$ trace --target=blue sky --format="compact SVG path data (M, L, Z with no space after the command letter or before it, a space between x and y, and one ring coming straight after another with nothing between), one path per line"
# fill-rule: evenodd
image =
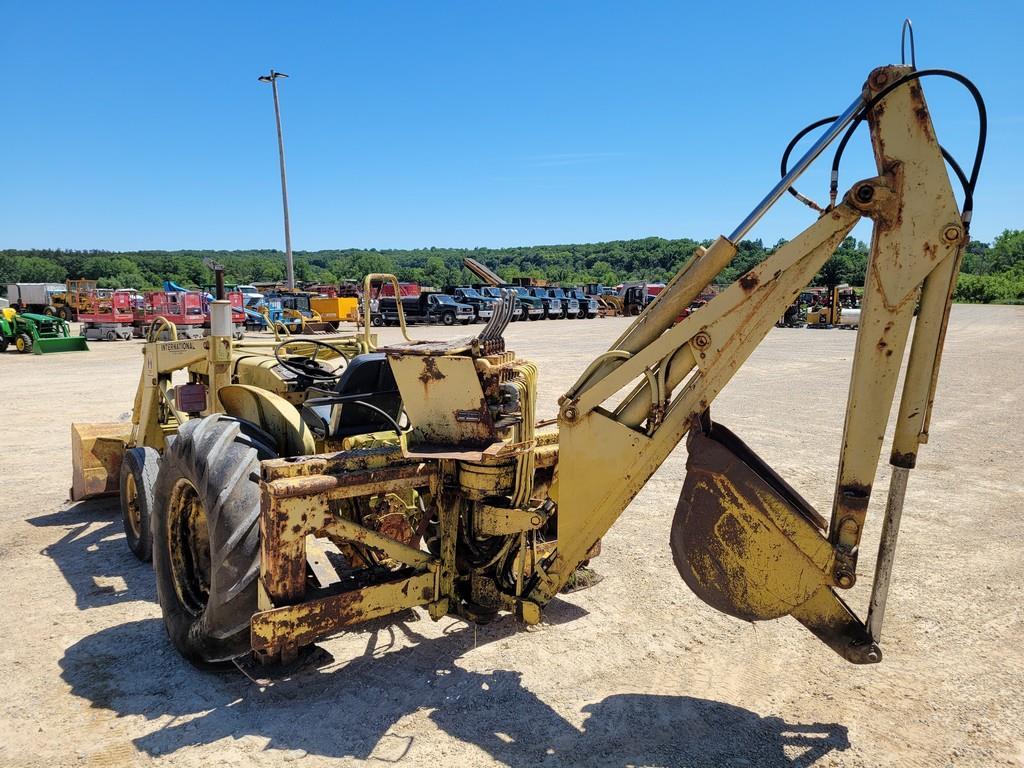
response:
M281 89L295 248L497 246L595 241L649 236L705 238L729 232L777 179L779 156L790 136L805 123L847 107L872 67L898 61L902 17L914 19L919 67L951 67L976 81L987 99L990 119L988 150L976 198L973 236L988 240L1005 228L1024 228L1024 87L1019 52L1024 3L607 3L603 2L429 3L6 3L0 36L5 62L0 247L133 248L280 248L283 242L271 93L256 77L272 67L289 74ZM929 80L926 89L941 141L967 166L974 148L976 121L971 99L954 85ZM768 242L795 234L812 221L811 212L787 198L751 234ZM854 141L844 160L843 185L872 174L866 133ZM828 175L824 169L805 178L801 190L823 198Z

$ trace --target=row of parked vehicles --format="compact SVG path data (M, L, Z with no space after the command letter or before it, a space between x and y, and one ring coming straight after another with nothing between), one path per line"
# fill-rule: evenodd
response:
M451 325L485 322L492 316L494 304L509 290L513 295L513 321L552 319L592 319L600 314L600 304L596 298L586 295L582 289L566 289L559 287L508 285L448 286L440 291L425 289L411 283L400 283L401 296L396 298L392 287L387 285L382 294L371 298L371 324L379 326L398 324L398 299L400 299L406 322Z
M112 289L99 288L95 280L76 279L60 283L12 283L7 285L6 303L15 311L80 323L80 334L90 340L116 340L146 337L157 317L164 317L175 325L178 338L196 338L208 335L210 327L210 306L215 288L187 289L171 281L165 281L162 291L141 292L130 288ZM315 290L288 291L278 287L261 291L252 285L226 285L225 298L231 303L233 331L236 338L242 338L245 331L271 330L281 334L324 333L336 330L345 320L355 320L359 300L351 290L346 295L345 286L317 286Z
M513 296L513 320L590 319L604 315L636 315L657 295L661 286L654 284L630 284L613 288L597 285L567 288L537 284L526 277L507 285L488 272L486 284L447 286L440 290L402 282L396 297L392 285L386 285L370 298L370 323L377 326L398 324L398 299L408 322L453 325L488 321L494 304L509 290ZM209 334L212 286L200 290L188 289L167 280L161 292L98 288L95 280L79 279L58 283L14 283L7 285L7 301L17 310L81 323L80 334L90 340L111 340L147 337L157 317L164 317L175 325L179 337L196 338ZM363 298L356 283L336 285L306 285L302 290L288 290L279 285L229 285L225 295L231 304L235 337L240 339L245 331L272 331L276 334L329 333L338 330L342 322L363 322Z
M99 289L95 280L75 279L63 283L15 283L7 285L7 300L14 310L43 317L54 317L67 323L75 320L80 323L80 335L90 340L125 340L147 336L158 318L164 318L175 325L177 336L184 338L200 338L209 334L211 294L205 291L187 290L172 283L165 283L164 290L143 292L132 289ZM231 291L226 296L231 304L235 338L242 338L245 321L243 297L239 291Z

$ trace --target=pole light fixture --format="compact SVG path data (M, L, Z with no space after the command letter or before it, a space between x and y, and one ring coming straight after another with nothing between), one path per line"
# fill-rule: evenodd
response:
M267 82L271 84L274 104L278 143L283 207L287 277L287 286L291 291L295 287L293 258L291 244L289 211L286 174L286 168L277 82L278 78L287 78L288 75L271 69L268 75L262 75L257 79L261 82Z

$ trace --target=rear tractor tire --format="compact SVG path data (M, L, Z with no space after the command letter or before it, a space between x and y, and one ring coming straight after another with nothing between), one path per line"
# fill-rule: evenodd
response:
M250 621L257 608L260 544L259 521L260 510L259 461L276 457L273 438L254 424L219 414L187 422L164 453L157 482L153 526L153 559L158 597L169 638L180 653L194 665L205 666L245 655L251 650Z
M122 520L128 546L132 553L142 562L149 562L152 557L152 514L155 504L155 489L160 461L160 453L151 447L136 447L126 451L122 460L120 474L120 501Z

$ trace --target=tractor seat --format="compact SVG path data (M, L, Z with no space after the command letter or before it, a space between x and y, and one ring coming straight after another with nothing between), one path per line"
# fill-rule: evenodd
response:
M319 437L338 440L348 437L382 431L395 430L403 410L401 397L387 358L383 353L375 352L356 356L351 360L334 387L334 391L305 401L301 410L303 420Z

